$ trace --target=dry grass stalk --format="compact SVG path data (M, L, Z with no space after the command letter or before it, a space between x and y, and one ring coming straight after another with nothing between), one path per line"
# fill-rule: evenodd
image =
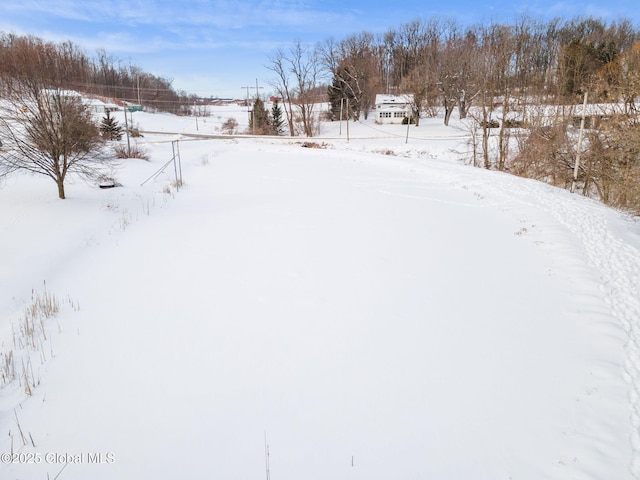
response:
M17 323L12 324L13 347L0 352L0 387L16 382L22 387L27 395L31 396L34 390L40 383L40 379L33 366L33 361L39 359L42 366L48 359L53 357L53 349L51 339L49 334L46 320L55 317L60 311L60 301L45 289L42 293L32 289L31 300ZM65 300L75 311L79 311L79 305L69 297ZM58 322L58 331L62 330ZM46 356L49 349L49 357ZM20 367L16 367L19 362Z

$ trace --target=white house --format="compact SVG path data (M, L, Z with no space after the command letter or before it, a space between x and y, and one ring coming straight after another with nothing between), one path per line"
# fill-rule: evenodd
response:
M111 112L118 111L120 108L114 103L104 101L97 98L85 98L83 100L85 104L93 114L106 114L107 112Z
M396 95L382 94L377 94L375 99L376 117L376 122L383 124L402 124L405 118L410 117L411 115L413 100L413 94Z

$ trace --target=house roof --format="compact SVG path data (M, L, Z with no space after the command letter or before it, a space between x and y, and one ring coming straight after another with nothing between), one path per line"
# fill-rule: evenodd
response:
M404 107L408 104L413 103L413 95L411 94L394 95L386 94L377 94L375 98L375 102L376 106L381 105L387 106L391 106L396 105L400 107Z
M58 89L53 89L45 88L41 90L42 92L48 95L60 95L63 97L76 97L80 98L82 95L78 92L74 90Z

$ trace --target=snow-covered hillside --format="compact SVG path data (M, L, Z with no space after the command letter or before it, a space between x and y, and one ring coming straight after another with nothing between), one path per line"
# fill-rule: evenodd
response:
M67 187L68 200L59 201L52 181L28 176L11 177L0 187L0 339L3 365L15 359L16 379L0 388L0 477L4 479L157 479L196 478L293 480L298 479L640 479L640 344L640 225L633 219L587 199L539 183L463 165L464 131L427 120L419 127L379 126L369 122L351 125L349 142L344 125L325 125L316 143L326 148L302 148L302 139L194 139L185 133L214 134L221 120L243 111L221 112L217 116L196 120L135 112L133 121L142 130L168 133L148 134L138 141L152 160L126 160L116 174L123 187L105 190L79 182ZM60 303L59 315L36 323L35 344L19 347L25 309L46 292ZM178 140L185 184L177 193L171 167L156 179L140 185L172 157L172 140Z

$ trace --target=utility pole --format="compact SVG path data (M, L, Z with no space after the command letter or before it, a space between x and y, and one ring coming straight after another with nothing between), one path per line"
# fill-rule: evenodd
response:
M246 91L246 100L247 110L249 113L249 90L253 87L249 86L243 86L245 87L241 87L241 89L245 89Z
M247 118L249 123L253 123L251 121L251 112L249 106L249 90L253 87L249 86L243 86L245 87L241 87L241 88L246 90L246 101L248 117Z
M127 154L129 158L131 155L130 138L129 133L129 129L127 115L127 104L125 103L123 108L124 112L125 122L125 128L127 140Z
M407 125L406 138L405 142L406 144L408 143L409 133L409 128L411 121L411 113L408 113L410 114L406 117L407 121Z
M248 119L251 124L252 124L253 128L253 133L255 136L255 114L256 113L251 110L249 110L249 90L253 88L255 88L256 92L256 101L258 98L258 90L264 88L258 86L258 80L256 77L256 83L255 87L247 86L241 87L242 89L246 89L246 99L248 115Z
M196 100L194 97L194 105L193 109L194 113L196 126L196 130L199 131L198 120L198 114L197 109Z
M256 93L256 102L259 97L259 92L258 94L259 88L264 88L258 86L258 80L256 77L256 87L255 85ZM253 135L255 135L255 111L253 113L253 123L252 121L253 129ZM255 110L255 108L253 109Z
M582 144L584 128L587 103L588 92L585 90L581 119L579 135L577 149L575 165L574 166L573 179L570 191L572 193L574 193L579 171L581 156Z
M349 129L349 116L350 118L349 112L350 114L349 98L347 98L346 101L346 111L347 109L346 118L347 116L346 123L346 128L347 142L348 144L350 140Z

